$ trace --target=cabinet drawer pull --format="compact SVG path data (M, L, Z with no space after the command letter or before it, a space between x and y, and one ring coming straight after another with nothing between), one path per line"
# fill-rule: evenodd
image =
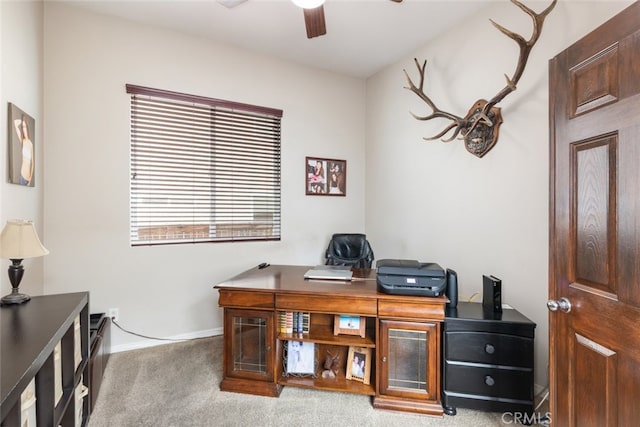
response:
M485 352L488 354L494 354L495 352L495 348L494 346L490 344L486 344L485 347Z
M489 375L485 376L485 384L489 386L493 386L495 384L495 380Z
M382 362L385 363L387 362L387 360L386 356L383 356L382 358Z

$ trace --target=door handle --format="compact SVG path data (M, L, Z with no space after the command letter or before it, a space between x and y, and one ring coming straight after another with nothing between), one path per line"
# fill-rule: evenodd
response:
M546 304L547 304L548 310L554 312L558 310L568 313L571 311L572 306L570 300L565 297L563 297L558 300L548 300Z

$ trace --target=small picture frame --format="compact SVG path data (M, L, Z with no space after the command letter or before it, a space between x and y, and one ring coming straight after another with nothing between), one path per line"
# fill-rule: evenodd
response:
M315 375L315 345L313 342L293 341L288 341L287 344L286 364L285 375Z
M334 335L340 335L338 334L349 335L357 335L363 338L365 337L366 322L366 318L361 316L345 315L335 315L334 320Z
M362 382L364 384L370 384L371 360L371 348L359 347L349 347L349 349L346 366L346 373L345 378L348 379Z
M305 157L305 195L335 196L346 196L346 160L331 159L314 157Z

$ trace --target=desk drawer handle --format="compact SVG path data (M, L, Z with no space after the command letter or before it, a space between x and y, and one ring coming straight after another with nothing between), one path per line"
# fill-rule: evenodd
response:
M489 386L493 386L495 384L495 380L490 376L489 375L485 376L485 384Z
M486 344L485 347L485 352L488 354L494 354L495 352L495 348L494 346L490 344Z

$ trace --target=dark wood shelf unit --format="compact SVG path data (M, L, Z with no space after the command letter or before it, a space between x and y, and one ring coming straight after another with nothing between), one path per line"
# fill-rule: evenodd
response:
M21 395L30 382L35 378L36 408L36 424L43 427L54 426L71 427L76 426L76 405L75 390L81 380L85 387L89 388L88 362L89 350L89 292L75 293L32 297L31 301L18 305L0 306L1 341L0 390L1 395L0 418L1 426L13 426L22 425ZM55 402L55 370L54 351L57 343L61 343L61 364L62 396L58 403ZM78 316L80 321L80 362L77 368L75 361L75 320ZM90 412L89 401L85 397L82 401L82 426L87 424Z

